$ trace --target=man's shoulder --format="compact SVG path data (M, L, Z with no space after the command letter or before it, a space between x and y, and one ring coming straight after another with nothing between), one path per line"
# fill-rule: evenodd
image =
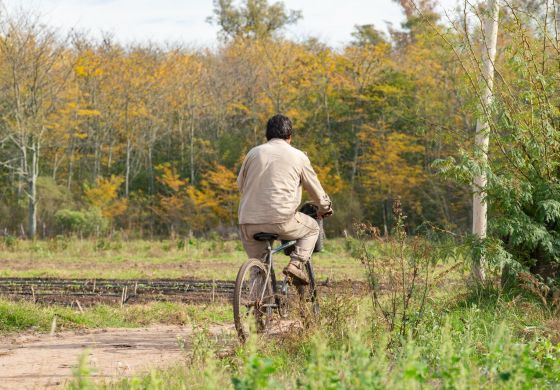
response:
M268 142L260 145L256 146L249 150L247 156L254 156L258 155L262 153L268 153L272 151L276 151L281 150L282 154L287 154L292 158L296 158L306 160L308 159L307 154L301 150L291 145L286 142Z
M301 159L305 161L305 160L309 160L309 159L306 152L305 152L290 145L290 147L293 153L299 157Z
M267 144L265 143L266 144L261 144L253 147L247 152L247 156L249 156L257 154L260 152L264 151L264 148L265 150Z

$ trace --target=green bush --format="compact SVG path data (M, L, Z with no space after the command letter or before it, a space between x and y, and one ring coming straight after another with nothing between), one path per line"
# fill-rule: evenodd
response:
M47 235L52 235L51 229L56 226L56 213L60 210L66 209L69 210L75 208L75 203L71 191L64 185L57 184L51 177L42 176L37 179L38 207L38 226L45 226L46 230L41 231Z
M18 246L18 240L16 237L9 235L3 237L1 243L3 248L4 248L10 251L16 250Z
M55 212L55 217L58 227L65 233L76 233L87 236L102 233L106 231L108 227L108 222L102 215L100 211L96 209L84 210L80 211L76 210L63 209Z

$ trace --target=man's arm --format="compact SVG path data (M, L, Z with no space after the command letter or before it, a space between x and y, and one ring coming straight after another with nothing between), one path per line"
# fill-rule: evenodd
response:
M243 162L241 167L237 178L237 182L238 188L240 192L243 192L243 187L246 175L246 170L249 154L247 154Z
M308 157L304 155L303 163L302 182L303 187L309 194L314 204L318 206L319 210L318 211L320 215L332 213L331 205L332 203L329 197L325 192L314 170Z

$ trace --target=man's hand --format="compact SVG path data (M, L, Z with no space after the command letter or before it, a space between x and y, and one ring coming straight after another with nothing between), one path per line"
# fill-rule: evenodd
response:
M319 219L323 219L324 218L332 215L333 213L333 212L332 208L327 211L322 213L320 212L318 213L318 217Z

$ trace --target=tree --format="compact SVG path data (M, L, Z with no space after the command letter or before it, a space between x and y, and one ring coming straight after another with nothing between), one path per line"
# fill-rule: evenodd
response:
M280 1L270 4L265 0L245 0L242 6L238 7L234 6L233 0L214 0L214 16L207 18L209 22L217 24L220 28L220 33L223 39L227 40L239 37L243 38L254 39L270 38L277 34L288 25L296 23L302 16L301 11L287 10L284 4Z
M376 29L374 25L370 24L364 25L356 25L355 30L351 34L354 39L352 43L358 46L375 45L382 43L386 41L384 36L382 32Z
M35 239L37 228L37 209L38 205L37 182L40 172L43 142L48 138L53 126L51 121L60 105L59 94L64 86L71 69L64 49L56 37L55 32L41 25L37 19L30 16L22 16L18 18L3 18L0 22L2 26L0 41L0 53L2 70L0 74L0 87L5 93L2 105L2 119L5 136L0 139L5 144L9 144L14 148L14 152L7 161L1 162L4 167L17 172L19 192L26 195L28 202L28 236Z
M361 161L361 170L363 174L361 178L362 185L371 194L368 198L367 203L379 202L382 206L382 211L384 234L389 235L388 223L391 207L390 201L398 198L404 200L409 206L418 207L418 203L414 201L413 190L425 180L423 169L415 156L424 152L424 148L420 145L416 137L384 128L377 129L365 124L359 134L364 150Z
M491 113L492 108L494 75L495 69L494 65L496 54L498 28L499 6L499 0L488 0L488 13L483 36L484 42L482 46L482 67L481 81L482 87L481 102L483 114L477 119L475 141L475 150L476 156L480 161L480 165L483 169L474 177L473 184L473 222L472 231L475 236L480 239L486 238L487 232L487 206L485 189L487 184L487 176L486 169L488 160L489 144L489 133L490 129L487 118ZM485 280L484 265L484 258L475 259L472 271L475 278L479 282Z

